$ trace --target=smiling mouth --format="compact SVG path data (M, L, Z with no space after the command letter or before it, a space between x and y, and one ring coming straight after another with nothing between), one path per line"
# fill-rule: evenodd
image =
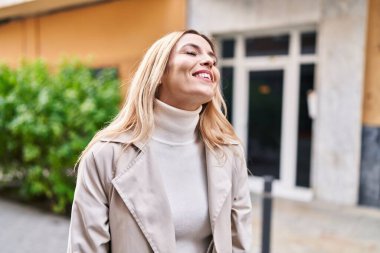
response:
M194 77L209 81L211 82L212 80L211 75L207 73L201 72L202 73L197 73L193 74Z

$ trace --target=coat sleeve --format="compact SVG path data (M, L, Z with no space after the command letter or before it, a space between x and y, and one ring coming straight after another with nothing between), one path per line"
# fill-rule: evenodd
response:
M251 204L250 193L248 185L248 173L245 160L244 155L242 148L239 148L239 150L235 156L236 166L235 166L233 182L233 193L231 217L232 235L232 244L233 252L235 253L249 252L251 244L252 234L252 216L251 211L252 207Z
M69 231L68 246L67 253L76 253L83 252L102 253L109 252L110 246L110 238L108 212L108 200L106 186L107 177L105 173L104 162L100 167L95 159L94 154L90 149L80 162L78 170L77 184L76 186L72 208L71 221Z

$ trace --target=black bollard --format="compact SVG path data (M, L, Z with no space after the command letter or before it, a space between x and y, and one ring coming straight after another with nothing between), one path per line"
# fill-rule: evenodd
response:
M271 224L272 202L272 194L271 196L273 177L271 176L264 176L264 189L262 207L262 219L263 217L262 224L262 253L270 253L270 242Z

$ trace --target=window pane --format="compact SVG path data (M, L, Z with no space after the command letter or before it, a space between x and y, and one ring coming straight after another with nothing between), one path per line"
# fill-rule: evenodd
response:
M301 65L300 74L300 82L299 105L298 128L297 151L297 162L296 185L299 186L310 187L310 167L311 157L312 135L312 120L309 116L308 112L307 97L309 92L313 90L314 84L314 64L309 64L305 65Z
M289 35L281 35L279 36L273 36L254 38L249 38L245 40L246 56L262 56L283 55L287 55L289 50Z
M315 54L316 52L316 32L306 32L301 34L301 54Z
M235 41L234 39L225 39L227 40L222 40L222 58L232 58L234 57Z
M234 71L233 67L223 67L221 72L222 84L222 90L225 100L227 107L227 116L228 120L232 123L232 113L233 93L233 75Z
M279 172L280 162L281 132L282 112L283 82L283 70L271 70L269 71L253 71L249 72L249 114L248 137L248 154L247 158L249 170L256 176L271 175L277 179L281 176Z

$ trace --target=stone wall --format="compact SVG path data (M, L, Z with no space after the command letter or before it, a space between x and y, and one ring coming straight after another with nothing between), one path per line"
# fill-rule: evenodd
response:
M318 113L313 126L312 171L312 189L317 199L341 204L354 205L358 203L359 190L362 113L365 60L365 49L367 18L367 0L264 0L188 0L188 26L209 34L227 34L248 33L252 31L265 31L280 28L289 28L302 25L315 25L318 35L318 57L316 79L316 86L318 97Z
M375 206L380 207L380 127L374 127L364 126L362 133L361 165L360 182L360 188L359 203L364 205Z

